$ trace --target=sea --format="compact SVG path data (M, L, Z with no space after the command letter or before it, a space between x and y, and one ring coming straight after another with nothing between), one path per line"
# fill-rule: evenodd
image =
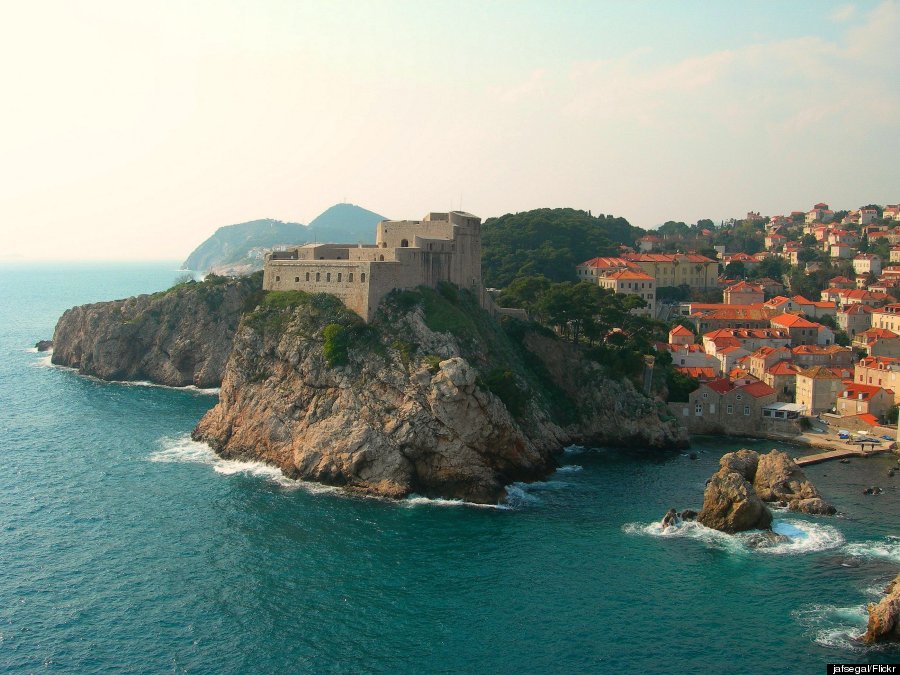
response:
M855 639L866 627L866 607L900 569L900 477L887 476L896 456L810 466L806 473L841 513L835 517L809 517L778 510L774 527L792 540L769 548L755 548L753 535L729 536L692 524L664 531L658 523L669 507L700 509L704 485L722 453L742 448L804 450L735 438L702 438L687 452L612 448L561 447L560 468L543 482L513 485L507 503L491 507L414 497L399 502L348 495L336 489L290 480L264 464L226 461L188 437L197 420L216 403L216 390L174 389L143 383L107 383L50 365L48 355L35 352L35 341L51 337L58 316L70 306L165 289L181 274L175 261L134 264L7 264L0 267L0 672L381 673L823 673L827 663L900 663L900 648L865 647ZM885 488L881 495L862 494L871 484Z

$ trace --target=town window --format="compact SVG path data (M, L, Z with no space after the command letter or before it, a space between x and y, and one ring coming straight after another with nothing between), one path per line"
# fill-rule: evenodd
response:
M310 274L308 271L305 275L305 281L309 282L310 280Z
M342 273L338 273L337 276L337 281L340 282L342 281Z
M320 280L320 273L317 272L316 275L316 282L319 282Z
M730 405L727 405L726 410L727 414L731 415L734 411L734 407L732 404L728 404Z
M326 282L330 282L331 280L331 273L326 273Z
M352 273L348 273L348 282L353 282L353 273L351 272Z
M708 393L703 393L702 396L703 399L708 399Z
M365 273L361 273L360 276L360 282L363 283L366 281L366 275Z
M750 414L750 406L744 406L744 414L745 416L749 416Z
M695 406L695 415L698 416L702 416L703 407L702 403L697 402Z

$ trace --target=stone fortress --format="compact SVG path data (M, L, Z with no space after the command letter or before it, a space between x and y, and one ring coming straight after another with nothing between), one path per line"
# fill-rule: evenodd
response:
M466 212L454 211L447 213L429 213L420 221L382 221L377 226L376 244L372 245L352 244L308 244L283 251L270 252L265 257L263 289L279 291L299 290L310 293L326 293L336 296L367 322L372 320L381 300L394 289L412 289L422 285L436 287L439 282L446 281L473 292L483 307L494 310L483 289L481 275L481 219Z

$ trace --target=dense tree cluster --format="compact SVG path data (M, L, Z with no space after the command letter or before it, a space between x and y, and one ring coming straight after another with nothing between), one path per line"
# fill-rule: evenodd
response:
M576 280L575 266L595 256L617 255L618 244L633 246L636 239L643 235L645 231L631 225L626 219L609 215L594 216L589 212L567 208L555 209L539 209L487 219L482 226L482 261L484 284L489 287L505 287L518 277L542 275L554 282Z

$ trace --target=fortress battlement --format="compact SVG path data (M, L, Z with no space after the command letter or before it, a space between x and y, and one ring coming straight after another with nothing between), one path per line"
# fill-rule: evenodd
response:
M423 285L434 287L444 280L477 294L483 306L486 300L481 281L481 219L469 213L454 211L447 213L429 213L420 221L382 221L377 224L375 245L347 244L309 244L266 254L262 287L266 290L299 290L311 293L328 293L336 296L366 321L371 321L381 300L394 289L411 289Z

